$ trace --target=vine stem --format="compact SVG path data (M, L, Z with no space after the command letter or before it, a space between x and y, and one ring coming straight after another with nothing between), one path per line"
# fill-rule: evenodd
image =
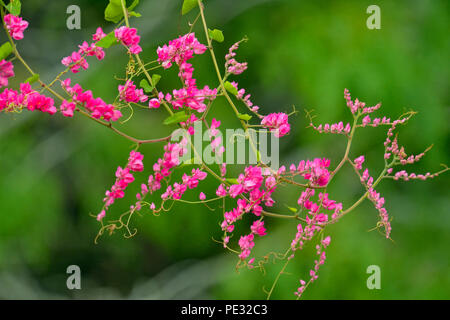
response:
M223 79L222 79L211 43L207 30L206 22L201 4L199 3L200 10L200 14L202 18L203 23L208 44L220 84L220 86L224 95L237 115L239 114L238 110L227 93L223 83ZM195 155L199 158L203 167L214 177L222 183L226 183L222 178L218 176L215 172L204 163L199 156L194 146L190 143ZM263 211L262 214L266 216L277 218L297 218L296 216L282 215ZM128 13L125 5L125 1L121 0L122 8L124 15L125 23L127 27L130 27L128 19ZM142 62L139 55L135 55L136 58L140 66L143 70L145 74L151 85L153 85L150 75L146 72ZM239 119L246 132L248 131L248 128L243 120ZM255 154L258 154L254 145L249 135L250 141L255 152ZM172 115L173 113L168 106L164 103L168 112ZM156 94L159 94L155 88Z
M359 115L355 116L354 115L354 119L352 127L350 134L348 138L346 149L344 155L342 159L338 165L332 172L328 181L327 185L329 184L335 175L342 167L348 158L354 134L356 130L357 125L357 121L359 117Z
M270 300L270 298L281 276L284 272L290 261L288 258L285 263L275 279L269 292L268 292L266 300ZM285 256L289 253L290 249L286 252Z
M369 194L369 190L367 190L354 204L347 209L341 212L341 213L338 218L329 222L330 223L335 222L342 217L353 210L358 206L367 198ZM372 188L374 188L380 183L384 176L387 170L386 166L374 182L372 186ZM358 176L358 177L362 178L361 177L359 173L352 163L351 164Z
M208 32L208 29L204 13L204 8L201 0L197 0L200 11L201 18L208 47L213 63L217 76L219 81L220 87L225 97L229 104L232 108L236 116L240 122L246 133L248 133L248 127L245 121L239 118L239 112L237 108L230 97L224 85L224 81L221 74L213 48L211 39ZM249 141L251 146L257 157L258 163L260 159L259 153L250 134L248 134Z
M93 117L88 113L78 108L76 110L81 114L110 129L119 135L135 143L140 144L154 143L169 140L171 136L155 139L138 139L128 135L120 130L114 127L111 123L100 120ZM3 25L3 27L7 35L9 41L11 45L15 56L23 65L32 76L35 76L36 74L33 70L23 58L19 52L8 30L4 21L4 12L3 8L0 8ZM65 99L50 87L60 77L66 72L63 71L52 81L50 85L46 85L40 78L38 80L39 84L46 90L62 101Z
M153 88L153 91L156 96L158 96L158 91L155 86L154 87L153 81L150 75L146 69L145 66L140 57L139 54L134 55L137 61L139 66L142 70L145 76ZM125 0L121 0L122 12L123 10L125 25L129 28L131 27L130 26L128 18L128 12L126 7ZM175 114L172 111L165 101L163 101L163 105L168 113L171 115Z

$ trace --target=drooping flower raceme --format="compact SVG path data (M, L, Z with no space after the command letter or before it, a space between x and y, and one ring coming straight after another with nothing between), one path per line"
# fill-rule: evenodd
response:
M70 68L73 73L78 73L82 67L85 71L89 66L89 65L85 57L96 56L98 60L104 59L105 55L104 49L95 45L100 40L105 36L102 29L98 28L96 32L92 37L94 42L90 44L88 42L84 41L82 45L78 45L79 49L80 50L72 52L70 56L65 57L60 61L63 65Z
M116 121L123 116L122 114L114 105L105 103L101 98L94 98L91 90L84 91L78 83L71 87L71 82L70 78L69 78L61 82L62 86L71 97L73 101L86 109L90 113L93 118L98 119L103 119L107 121ZM70 116L70 112L68 113L66 112L65 116ZM66 104L62 109L63 112L66 107Z

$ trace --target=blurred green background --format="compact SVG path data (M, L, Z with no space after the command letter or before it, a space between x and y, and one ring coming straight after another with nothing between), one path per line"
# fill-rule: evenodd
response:
M237 259L212 240L220 238L221 209L210 211L202 205L175 205L172 211L156 218L147 213L133 221L139 232L133 239L124 239L122 232L102 237L98 245L93 244L99 225L89 214L100 211L104 192L113 182L115 167L124 164L131 146L128 142L105 128L78 116L73 119L25 112L0 116L0 298L159 298L254 299L265 298L263 288L269 288L281 265L268 264L266 276L255 270L235 273ZM415 172L438 171L441 163L450 164L449 141L449 2L445 0L411 1L330 1L206 0L206 14L209 27L224 30L225 42L214 45L221 64L228 47L246 35L250 40L238 50L238 61L249 61L249 69L237 79L265 113L291 110L293 104L300 112L289 120L294 130L280 142L281 162L287 164L308 158L330 157L333 167L344 153L344 137L317 134L308 128L303 110L314 110L317 123L350 121L343 97L344 87L369 105L383 102L380 113L394 118L410 108L419 112L406 127L400 128L400 141L409 153L418 154L433 142L434 148L419 164L408 169ZM305 293L304 299L450 299L449 239L449 178L445 175L428 182L385 182L378 189L386 199L386 207L392 218L392 243L376 231L369 232L376 224L378 216L371 203L366 202L340 222L328 228L333 240L319 278ZM107 1L57 1L25 0L21 14L31 25L18 45L24 57L46 82L62 70L61 58L68 55L100 26L109 32L114 26L102 19ZM137 9L144 16L130 21L139 31L146 61L155 60L155 48L186 32L197 11L181 16L181 0L142 0ZM118 82L113 76L121 77L127 60L122 46L107 49L105 61L89 58L90 69L70 77L108 102L116 96ZM314 251L307 247L290 266L273 295L277 299L292 299L300 278L305 278L313 263ZM365 153L368 166L374 174L380 170L385 130L367 129L355 141L352 158ZM141 111L122 128L133 135L144 138L163 137L170 129L159 124L167 116L162 109L157 111ZM296 231L295 223L267 219L268 236L256 243L255 254L287 248ZM347 206L360 196L362 188L349 168L344 168L328 192ZM199 84L215 86L216 82L209 53L193 60ZM66 267L79 264L82 272L82 291L66 289ZM81 30L66 30L66 7L75 3L81 7ZM368 30L366 7L375 3L381 7L381 30ZM230 127L238 127L223 99L218 99L212 113ZM370 264L381 267L381 290L368 290L366 269ZM284 188L275 195L280 204L295 205L299 192ZM165 92L180 85L172 69L163 74L159 89ZM161 155L161 145L147 145L142 148L148 168ZM116 203L109 212L115 216L124 210L134 198L135 189L131 188L127 198ZM20 65L15 61L16 79L11 81L12 88L28 76ZM201 187L209 197L214 194L215 181L207 180ZM195 29L201 42L206 42L199 24ZM197 199L199 190L187 194L187 199ZM138 178L146 179L147 171Z

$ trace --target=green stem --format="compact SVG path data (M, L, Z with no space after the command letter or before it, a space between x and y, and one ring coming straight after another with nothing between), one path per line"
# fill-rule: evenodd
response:
M237 116L249 139L250 144L257 157L258 162L260 161L259 157L259 153L251 136L248 132L248 127L245 121L239 118L239 112L237 108L233 102L224 86L224 81L221 75L215 55L213 47L211 38L209 36L208 29L204 13L203 5L201 0L196 0L198 1L198 5L200 9L200 13L209 51L212 59L213 63L220 85L221 90L223 93L229 104L232 108L236 116Z

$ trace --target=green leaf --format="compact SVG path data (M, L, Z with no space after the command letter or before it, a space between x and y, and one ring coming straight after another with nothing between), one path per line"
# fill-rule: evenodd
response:
M146 92L150 92L153 91L154 88L161 78L162 77L158 74L153 74L151 77L153 86L148 83L147 79L142 79L140 82L140 87L144 89Z
M184 0L182 7L182 15L184 15L191 11L194 7L195 8L198 4L197 0Z
M5 42L0 48L0 60L6 59L11 53L12 53L13 49L10 43L11 42Z
M288 209L294 213L297 213L298 210L296 208L285 205Z
M121 0L109 0L109 3L105 10L105 20L117 23L123 18L123 11L121 3ZM128 7L127 8L129 15L134 16L140 16L140 14L133 11L134 8L139 4L139 0L134 0L132 4Z
M224 41L224 39L223 32L221 30L215 29L214 30L208 29L208 33L210 38L220 43Z
M121 5L121 0L110 0L109 3L106 8L104 13L105 17L105 20L117 23L120 21L123 16L123 13Z
M9 4L6 7L9 12L15 16L19 16L21 11L21 4L20 0L11 0Z
M129 11L129 15L132 16L137 17L141 17L142 15L141 14L134 11Z
M110 33L96 43L96 45L97 47L108 48L112 46L113 45L118 43L116 38L114 32L112 32Z
M251 115L247 114L240 114L240 113L237 115L239 119L246 121L249 121L252 117Z
M238 93L237 89L228 81L227 80L224 84L224 86L226 90L234 95L237 95Z
M133 2L127 9L129 12L131 14L130 10L131 11L139 4L139 0L134 0Z
M151 77L153 85L154 86L156 86L159 81L161 78L162 77L158 74L153 74Z
M2 1L4 0L0 0L0 4L4 7L6 8L6 4Z
M31 84L39 80L40 77L39 74L34 74L34 75L30 77L25 80L26 83L30 83Z
M230 183L233 184L237 184L239 183L237 179L235 178L226 178L225 180Z
M184 112L186 111L182 111L180 112L174 113L173 115L167 118L163 121L163 124L168 125L177 123L185 121L190 117Z
M153 88L148 82L146 79L142 79L140 82L140 87L144 89L145 92L150 92L154 89Z

